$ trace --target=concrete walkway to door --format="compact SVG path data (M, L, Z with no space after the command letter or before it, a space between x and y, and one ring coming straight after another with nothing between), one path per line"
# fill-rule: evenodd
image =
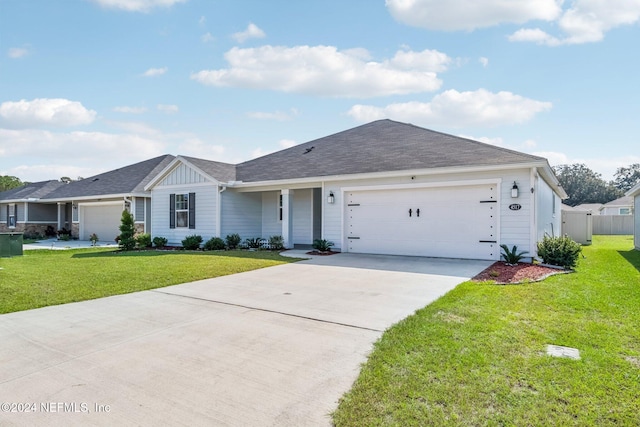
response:
M3 403L0 425L190 425L312 426L330 425L330 416L342 394L349 389L373 344L386 328L429 303L492 263L480 261L341 254L138 293L0 315L0 399Z

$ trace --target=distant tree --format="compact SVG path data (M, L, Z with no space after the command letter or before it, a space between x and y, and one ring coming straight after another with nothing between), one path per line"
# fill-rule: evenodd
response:
M60 178L59 181L64 183L67 184L73 181L70 177L64 176Z
M622 196L623 192L619 189L611 182L608 183L602 179L601 175L593 171L583 164L574 164L570 165L565 165L555 166L554 170L563 188L570 198L564 202L573 207L574 206L585 203L606 203Z
M14 176L11 176L8 175L4 176L0 176L0 191L5 191L22 186L29 183L23 182L18 178Z
M628 191L630 189L636 184L640 181L640 163L635 163L626 168L622 167L618 168L614 176L615 177L614 182L615 187L624 192Z

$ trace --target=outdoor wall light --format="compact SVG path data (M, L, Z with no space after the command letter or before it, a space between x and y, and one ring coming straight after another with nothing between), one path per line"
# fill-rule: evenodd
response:
M514 181L511 191L511 196L512 198L516 198L518 197L519 189L516 182Z
M333 192L331 191L330 190L329 195L327 198L327 203L330 204L334 204L335 200L335 197Z

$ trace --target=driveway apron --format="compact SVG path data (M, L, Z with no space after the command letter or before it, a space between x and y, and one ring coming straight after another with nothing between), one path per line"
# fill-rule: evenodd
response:
M492 262L371 255L339 254L227 276L125 295L0 315L0 425L30 426L109 425L183 425L330 426L330 414L336 407L340 396L350 388L375 341L386 328L428 304L488 266Z

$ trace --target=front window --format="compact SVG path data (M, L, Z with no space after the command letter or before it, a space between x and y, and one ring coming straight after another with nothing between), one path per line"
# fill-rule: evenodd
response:
M619 214L622 215L630 215L631 213L631 209L629 208L620 208L619 210Z
M183 228L187 228L189 224L189 194L176 194L175 199L175 203L176 227Z
M9 205L8 228L15 228L16 226L16 205Z

